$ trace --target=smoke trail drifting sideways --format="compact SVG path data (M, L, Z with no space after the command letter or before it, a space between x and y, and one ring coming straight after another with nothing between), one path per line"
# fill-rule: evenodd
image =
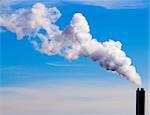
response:
M43 54L46 54L50 56L58 54L56 55L64 56L66 59L71 60L77 59L81 56L85 56L91 58L91 60L96 61L104 68L107 70L115 71L117 73L121 75L127 79L138 85L141 85L141 79L137 72L136 71L135 67L131 65L131 59L127 57L125 53L121 49L122 44L118 41L116 42L112 40L108 41L102 43L93 38L90 32L89 26L84 16L80 13L75 13L70 23L64 30L60 30L58 26L54 24L56 20L61 16L61 14L58 9L54 7L52 8L47 8L41 3L36 3L32 8L31 10L27 9L20 9L15 12L15 13L8 15L4 15L0 16L0 26L2 26L6 28L12 32L15 32L17 36L17 39L21 39L25 36L31 36L29 37L33 39L29 39L32 44L33 44L34 48ZM45 33L41 32L41 30L45 30Z

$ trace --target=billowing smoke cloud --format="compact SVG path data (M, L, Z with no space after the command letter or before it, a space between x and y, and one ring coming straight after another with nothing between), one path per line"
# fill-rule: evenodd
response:
M61 15L61 14L58 9L54 7L52 8L46 8L43 4L39 3L36 3L32 8L31 10L27 9L20 9L15 12L15 13L8 15L4 15L0 16L0 25L6 28L10 31L16 33L17 37L17 39L21 39L25 36L29 36L29 40L36 50L42 53L50 56L53 55L57 55L64 56L66 59L71 60L77 59L81 56L85 56L90 58L91 60L96 61L98 62L100 66L101 66L107 70L113 71L124 77L129 80L138 85L141 85L141 79L137 72L136 71L135 67L131 65L131 59L126 56L125 52L121 50L122 44L118 41L112 41L114 40L107 41L102 43L93 38L90 32L89 26L84 16L80 13L78 13L74 14L72 19L70 23L64 30L60 30L58 26L54 24L56 20L57 21Z

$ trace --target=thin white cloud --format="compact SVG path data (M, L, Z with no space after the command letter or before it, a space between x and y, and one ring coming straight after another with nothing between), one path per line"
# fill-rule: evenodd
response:
M108 9L136 9L148 7L148 0L55 0L57 1L49 0L43 0L45 1L41 0L0 0L0 7L1 13L4 12L10 12L12 10L11 7L11 6L16 5L30 6L38 2L44 3L46 5L50 5L48 6L53 5L53 6L56 5L60 4L63 5L61 4L71 3L87 5L97 6L102 7ZM23 3L26 2L26 4Z
M4 14L8 13L8 14L13 12L13 11L17 9L17 7L20 8L26 8L27 7L28 8L32 6L34 4L40 2L40 3L44 3L46 5L51 6L55 6L59 4L62 4L62 1L60 0L56 1L50 0L44 0L46 1L40 0L0 0L0 14L2 14L6 13ZM13 8L14 7L16 8Z
M69 64L57 63L48 62L45 64L50 66L57 67L68 67L81 66L81 65L77 64L79 65L75 64L77 65L73 64Z
M65 0L63 1L69 2L82 4L89 5L98 6L103 7L107 9L130 9L143 8L148 7L148 0Z

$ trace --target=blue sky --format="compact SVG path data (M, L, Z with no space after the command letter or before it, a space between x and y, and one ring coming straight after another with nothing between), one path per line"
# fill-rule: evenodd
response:
M16 36L15 33L12 33L3 28L4 30L0 34L0 45L1 51L0 55L1 59L0 70L1 71L0 86L2 89L0 90L5 96L5 89L12 95L14 95L9 92L19 92L19 95L15 97L18 98L18 97L29 101L25 95L21 93L21 90L24 91L28 90L26 94L35 92L29 91L30 87L37 91L37 87L41 89L45 89L43 94L47 95L46 90L52 91L55 90L54 93L60 99L59 94L60 96L59 89L61 89L65 91L69 91L77 89L81 89L74 95L81 94L81 110L78 114L84 115L84 110L91 106L83 108L82 107L87 104L82 104L82 90L88 91L92 93L93 90L88 89L91 87L95 87L92 89L96 89L101 90L101 88L108 88L110 92L112 86L117 87L123 87L126 92L123 96L127 95L133 98L135 94L131 93L131 89L134 91L136 87L131 83L125 79L120 77L117 75L107 71L102 68L96 63L85 57L81 57L80 59L73 61L66 61L63 57L57 56L49 56L41 54L34 50L33 46L29 43L27 39L20 40L16 40ZM138 73L142 76L143 82L144 87L147 88L148 80L148 54L149 50L148 27L148 9L147 4L149 3L145 0L135 0L130 6L124 5L128 3L123 0L116 2L111 2L115 4L107 4L104 2L100 2L96 1L92 2L89 0L81 2L78 0L77 1L71 0L60 2L59 0L56 2L50 2L44 1L45 5L50 7L55 6L59 9L63 16L55 23L63 30L67 24L68 25L74 13L79 12L83 14L86 18L90 26L91 34L99 41L106 41L112 39L116 41L119 40L123 45L123 49L126 53L132 60L133 64L137 69ZM35 1L31 1L27 4L23 4L23 2L17 2L15 3L8 0L5 3L3 0L3 4L8 2L10 6L6 6L5 8L1 7L5 12L12 12L17 9L23 7L30 8L32 4L36 3ZM103 112L103 115L110 114L105 111L100 111L92 109L89 115L96 115ZM5 100L11 100L12 96L7 95ZM29 115L34 115L35 109L31 110ZM68 110L64 107L64 115L67 115ZM39 92L39 97L43 100L45 99ZM70 110L80 110L80 108L73 108ZM66 100L67 106L72 104ZM46 98L53 99L53 95L47 94L52 96ZM54 114L58 115L60 113L54 112L50 112ZM10 111L15 113L15 108ZM9 115L10 112L6 113L4 111L5 115ZM116 99L114 95L112 95L112 99ZM17 109L19 102L15 104ZM130 111L134 112L134 107L130 107L133 109ZM61 106L58 106L59 110L61 111ZM120 100L122 95L119 92ZM35 104L33 100L33 107L35 107ZM120 115L119 111L118 113L113 115ZM70 89L65 89L66 87L70 87ZM95 90L93 94L97 95ZM94 106L95 108L96 104L94 100ZM128 103L126 109L129 109ZM91 96L86 93L87 97ZM20 109L23 111L24 106ZM112 105L116 103L112 101ZM125 115L129 115L129 113L125 113ZM122 91L118 88L117 91ZM92 111L97 111L93 114ZM63 101L64 97L61 101L63 104ZM6 110L8 106L6 103ZM67 93L63 94L66 96L66 97ZM32 98L35 96L31 96L31 100ZM108 101L108 97L105 99ZM38 115L43 115L42 113ZM46 115L49 113L44 113ZM111 106L109 109L111 110ZM34 114L30 114L33 112ZM73 96L69 95L71 97Z
M57 21L57 25L58 25L63 29L69 24L72 17L75 12L80 12L86 17L88 22L90 26L91 34L100 41L106 41L110 39L122 41L121 42L123 45L123 49L132 60L139 73L146 82L148 79L148 23L148 8L128 9L107 9L102 7L96 6L85 5L79 4L67 3L65 4L56 4L57 8L61 11L62 17ZM62 57L57 56L53 56L49 57L50 56L43 55L36 51L34 49L27 39L24 39L17 42L15 33L12 33L8 31L4 31L6 32L1 33L1 48L2 54L1 52L2 64L0 64L4 67L19 67L17 66L26 67L31 67L37 68L40 66L40 70L49 68L50 74L54 71L60 72L60 70L65 68L69 71L75 71L79 75L84 73L85 76L88 76L85 71L88 70L92 74L98 76L105 75L107 77L108 73L101 68L97 66L99 65L90 61L92 60L82 57L78 60L73 61L69 62ZM62 64L69 65L74 67L48 67L47 63ZM4 74L2 82L9 82L13 83L13 81L5 80L5 72ZM60 75L65 76L66 72L62 72ZM56 76L51 76L47 78L49 79ZM28 78L32 81L32 77ZM109 77L114 75L109 74ZM142 69L144 65L145 69ZM20 78L20 82L23 80Z

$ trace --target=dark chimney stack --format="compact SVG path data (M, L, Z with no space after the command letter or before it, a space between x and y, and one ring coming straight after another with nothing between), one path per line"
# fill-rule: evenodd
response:
M136 115L145 115L145 92L144 88L139 89L139 87L136 92Z

